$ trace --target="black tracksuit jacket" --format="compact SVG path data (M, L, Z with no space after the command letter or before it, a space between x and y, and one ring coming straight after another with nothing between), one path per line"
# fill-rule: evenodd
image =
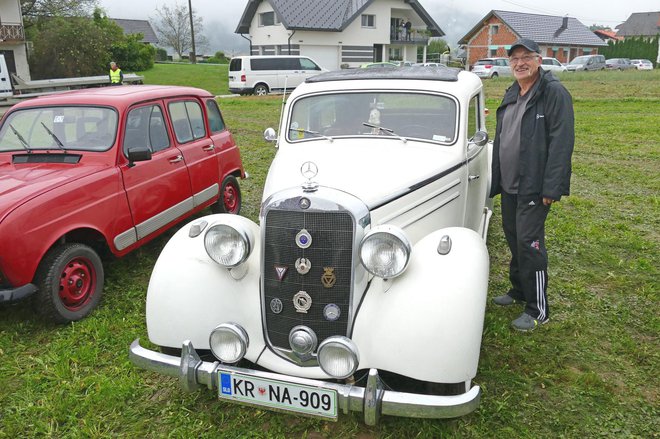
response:
M520 170L518 192L518 199L523 202L545 197L558 201L562 195L570 195L571 160L574 144L574 116L571 95L553 74L540 69L541 81L534 95L530 97L523 116L521 126ZM517 100L520 89L518 82L507 89L502 102L497 110L497 125L493 148L492 167L491 197L501 192L499 151L502 120L506 107Z

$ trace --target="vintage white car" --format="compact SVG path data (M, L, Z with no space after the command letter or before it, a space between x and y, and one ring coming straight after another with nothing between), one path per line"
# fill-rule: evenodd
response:
M481 81L474 73L442 67L412 67L404 69L358 69L324 73L308 79L290 94L283 112L279 138L271 127L264 135L279 148L267 176L258 225L246 218L228 214L210 215L192 221L173 236L158 258L148 288L146 315L149 340L171 355L144 348L136 339L130 347L130 359L139 367L179 378L185 390L206 386L221 399L337 420L339 412L362 411L366 424L375 425L381 415L432 418L458 417L478 408L481 389L472 382L477 372L486 303L489 267L486 239L492 204L489 197L491 148L485 129L484 98Z

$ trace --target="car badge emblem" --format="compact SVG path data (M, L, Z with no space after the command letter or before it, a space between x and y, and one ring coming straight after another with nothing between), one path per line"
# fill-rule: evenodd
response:
M336 276L334 273L334 268L330 267L323 267L324 271L324 272L321 278L322 283L325 288L331 288L335 285L336 281Z
M312 237L310 233L305 229L301 229L297 234L295 239L298 247L304 249L309 248L312 242Z
M277 277L279 281L282 281L285 276L288 269L288 267L281 265L276 265L274 266L276 273Z
M303 163L300 169L301 171L302 176L307 179L310 180L315 177L318 173L318 168L317 166L314 162L308 161L304 163Z
M295 263L295 267L298 273L302 275L306 274L310 271L311 267L311 262L306 258L298 258Z
M280 314L283 309L283 305L282 301L278 298L275 298L271 300L270 305L271 311L276 314Z
M340 309L338 305L332 303L325 306L323 312L324 318L329 321L336 321L340 316Z
M308 209L311 205L311 201L307 198L304 197L299 200L299 207L304 210L304 209Z
M308 161L303 163L300 169L302 176L308 180L302 184L302 188L304 192L315 192L318 188L318 183L311 181L318 173L318 167L314 162Z
M295 308L297 312L302 313L306 313L311 308L312 302L311 296L307 292L303 291L300 291L294 295L293 299L293 303Z

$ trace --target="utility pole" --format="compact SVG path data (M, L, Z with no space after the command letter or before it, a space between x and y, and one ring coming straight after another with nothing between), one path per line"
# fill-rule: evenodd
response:
M196 64L196 58L195 39L194 34L193 15L191 3L191 0L188 0L189 6L189 13L191 30L192 48L192 52L190 56L190 59L192 64Z

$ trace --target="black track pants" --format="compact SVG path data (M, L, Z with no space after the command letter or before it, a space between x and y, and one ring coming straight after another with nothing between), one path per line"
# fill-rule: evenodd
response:
M544 226L550 206L545 206L541 198L523 202L518 202L518 195L503 193L501 199L502 221L504 233L512 256L510 264L509 276L512 286L509 295L518 300L522 300L526 302L525 312L531 316L540 320L549 319L549 308L547 302L547 257Z

